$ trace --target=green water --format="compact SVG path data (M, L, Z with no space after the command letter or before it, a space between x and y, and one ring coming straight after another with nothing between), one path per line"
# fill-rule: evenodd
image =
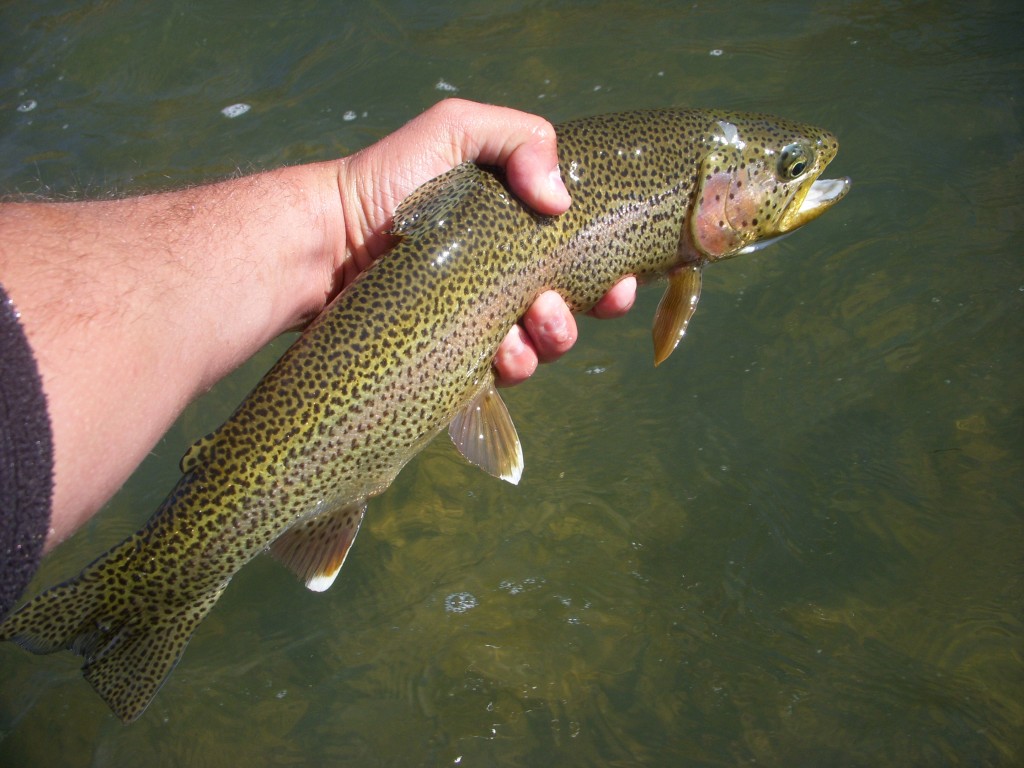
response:
M1018 765L1024 757L1023 270L1020 239L1024 218L1021 11L1018 3L891 2L719 3L586 2L420 3L117 2L68 4L39 0L0 6L0 191L63 196L165 188L247 170L333 157L364 147L448 93L539 111L554 120L633 107L678 104L765 110L827 126L842 140L835 173L853 176L855 189L837 209L781 245L706 271L704 296L687 338L667 364L652 370L649 330L659 291L648 288L627 320L584 322L574 352L506 396L523 440L528 470L517 488L464 465L445 441L437 441L374 503L344 572L331 592L314 596L269 559L241 571L144 717L124 728L82 679L71 654L38 658L10 645L0 646L0 766L281 765L650 766L761 764L795 766ZM69 576L143 522L172 484L185 446L224 417L283 348L280 341L192 407L103 514L46 561L32 591ZM251 111L229 120L220 109L241 101Z

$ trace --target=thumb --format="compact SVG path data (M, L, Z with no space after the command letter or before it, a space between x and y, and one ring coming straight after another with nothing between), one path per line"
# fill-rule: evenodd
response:
M542 214L555 215L565 212L572 201L559 173L555 128L546 119L513 109L480 104L458 99L449 99L436 104L427 112L442 111L442 122L454 154L448 158L453 165L466 161L503 167L512 191L530 207Z

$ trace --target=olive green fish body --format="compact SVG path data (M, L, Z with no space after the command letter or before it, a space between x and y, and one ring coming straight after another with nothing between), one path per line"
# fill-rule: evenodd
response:
M220 429L193 445L182 460L182 478L143 529L90 564L79 576L42 593L0 624L0 635L39 653L68 648L85 657L84 675L124 721L138 718L176 663L195 628L242 565L268 549L318 591L329 587L346 557L369 499L385 490L405 464L446 426L462 455L494 475L517 483L523 460L513 424L493 385L492 359L502 338L541 292L554 288L576 312L588 309L623 275L634 274L645 280L667 275L670 282L655 322L656 361L665 359L682 336L697 301L702 264L749 251L809 221L842 197L849 182L816 180L838 149L834 137L818 128L762 116L692 110L658 110L593 117L558 127L561 174L574 200L570 210L559 218L536 215L511 195L499 172L465 163L418 189L395 212L396 247L346 288L283 356Z

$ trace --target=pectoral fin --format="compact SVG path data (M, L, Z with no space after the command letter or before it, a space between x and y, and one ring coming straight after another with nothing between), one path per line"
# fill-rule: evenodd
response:
M333 583L345 560L352 543L357 534L366 509L365 498L330 512L326 512L296 525L287 531L271 544L270 553L299 576L310 590L321 592L327 590Z
M659 364L668 358L684 335L688 324L694 312L699 299L701 286L701 266L685 266L672 271L668 277L668 286L657 309L653 330L655 365Z
M491 380L487 383L465 409L454 418L449 427L449 433L456 447L467 460L495 476L517 485L522 475L524 464L521 446L516 430L506 407Z

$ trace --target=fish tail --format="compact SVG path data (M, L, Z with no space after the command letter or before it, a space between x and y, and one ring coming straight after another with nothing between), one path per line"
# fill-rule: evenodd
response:
M85 658L82 674L124 723L132 722L142 714L180 658L195 629L223 592L227 582L193 599L176 601L158 600L144 590L133 589L119 569L111 567L111 560L118 560L114 551L76 577L41 593L0 623L0 640L10 640L39 655L67 649Z

